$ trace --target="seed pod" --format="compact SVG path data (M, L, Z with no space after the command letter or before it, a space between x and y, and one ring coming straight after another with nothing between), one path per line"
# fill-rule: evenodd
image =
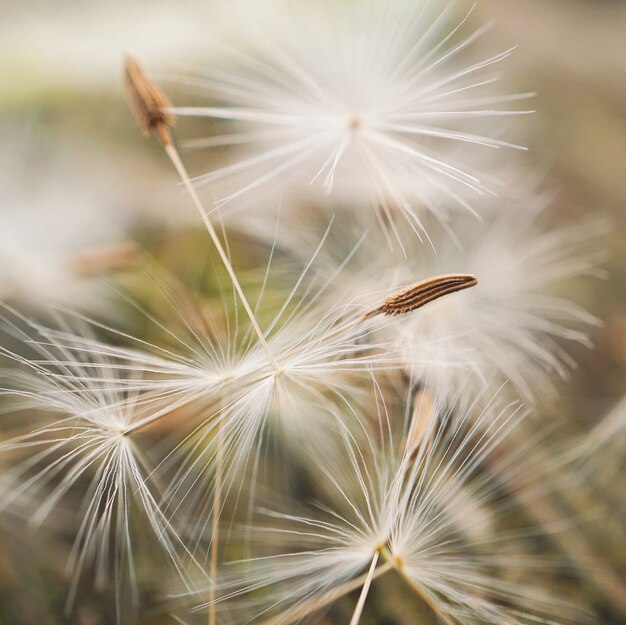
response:
M435 300L452 293L478 285L478 281L475 276L466 274L450 274L428 279L418 283L387 298L380 307L370 311L364 315L364 320L380 314L388 316L395 316L409 313Z
M136 59L130 55L126 57L125 72L125 82L129 105L145 135L155 134L163 146L171 144L171 137L169 129L174 124L174 118L167 110L171 105L169 101L159 86L149 78L144 69Z

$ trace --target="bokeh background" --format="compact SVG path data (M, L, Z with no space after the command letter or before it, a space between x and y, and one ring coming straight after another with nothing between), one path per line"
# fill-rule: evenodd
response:
M0 5L0 299L24 302L33 309L49 301L82 306L81 298L100 298L99 289L76 288L103 264L114 267L133 255L133 240L158 249L165 232L184 231L195 223L174 174L156 144L141 139L124 101L120 79L123 53L135 51L151 71L169 82L171 94L176 101L176 77L184 68L211 63L212 36L229 28L223 18L225 2L179 0L157 1L24 0ZM496 21L486 41L490 50L520 45L506 67L507 81L523 91L537 91L536 115L525 120L530 155L556 192L552 220L563 225L589 213L607 215L612 231L603 243L608 251L607 280L575 284L575 298L605 323L592 331L596 349L574 348L579 367L562 385L559 399L543 409L545 416L565 415L570 440L583 439L626 391L626 3L622 0L481 0L472 18L473 22ZM40 539L41 548L24 554L10 534L24 528L0 525L0 623L71 623L97 625L112 622L106 596L95 593L74 614L63 617L64 588L62 568L50 564L64 559L63 546ZM588 484L585 493L572 496L571 508L596 555L623 576L626 572L626 547L623 542L624 505L617 474L605 482ZM607 624L623 623L624 616L607 602L582 580L566 592L583 595ZM373 592L388 599L387 623L412 623L417 616L394 598L394 589L381 587ZM156 613L150 623L173 622Z

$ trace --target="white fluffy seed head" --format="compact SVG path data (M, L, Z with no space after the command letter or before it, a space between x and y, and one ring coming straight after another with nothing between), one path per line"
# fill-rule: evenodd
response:
M232 162L198 178L199 183L211 183L221 205L249 197L254 211L259 193L271 188L276 202L283 195L309 196L332 195L337 200L372 206L385 220L401 214L409 227L421 237L425 212L445 221L450 207L473 210L464 197L468 190L476 199L487 192L487 184L500 148L518 147L498 137L499 119L527 112L515 107L523 95L493 93L494 69L511 51L474 61L463 58L485 29L463 36L468 16L455 17L457 2L448 2L439 7L402 0L392 3L363 2L320 10L307 10L295 3L278 14L270 11L271 20L241 18L252 25L245 33L249 49L220 68L215 58L207 78L194 78L192 82L210 102L206 107L173 107L172 114L221 120L224 133L193 142L194 147L233 147ZM481 172L474 168L483 150L493 155Z
M239 623L258 614L261 622L288 623L313 615L332 601L363 585L366 570L374 562L374 579L394 567L439 615L464 625L478 622L523 624L570 609L563 603L543 596L540 591L505 582L500 573L514 562L519 571L534 564L517 551L515 531L504 537L496 530L500 512L497 504L503 488L519 488L519 484L508 483L508 475L519 475L520 465L529 461L527 448L503 454L503 442L523 415L519 403L508 403L501 394L469 398L470 383L436 393L423 405L427 391L421 391L411 405L405 419L389 405L379 424L365 418L359 431L338 424L336 436L343 453L328 455L311 470L318 507L308 510L292 506L287 513L264 512L246 532L255 556L221 573L217 606ZM408 453L407 434L415 413L420 413L427 423L415 453ZM492 472L498 475L496 487Z
M583 277L604 277L605 254L601 244L610 224L600 216L591 216L565 227L552 226L546 219L551 198L512 186L510 191L485 203L486 220L480 221L470 216L458 216L448 226L458 234L453 236L442 230L431 235L434 250L417 244L408 235L401 238L403 247L389 246L380 230L374 229L361 236L355 233L351 219L335 220L326 246L321 255L318 271L324 275L334 275L332 294L375 306L375 302L417 280L463 271L477 276L479 284L465 292L452 294L429 304L398 324L387 326L385 337L402 353L407 371L434 384L438 379L444 386L452 380L463 378L470 369L477 373L476 380L509 379L528 402L554 393L553 374L566 377L574 363L567 351L567 345L576 342L590 347L589 330L599 322L585 310L584 290L572 289L564 296L566 287L585 284ZM284 246L296 255L307 245L293 233ZM313 218L308 222L313 228L320 227Z
M9 422L17 431L0 444L0 456L11 460L11 468L6 472L0 508L3 512L26 500L32 508L31 523L36 527L73 508L80 511L75 517L75 538L67 563L68 575L72 578L67 605L73 606L81 575L93 566L96 586L104 587L110 576L115 576L117 612L129 606L136 607L138 571L134 551L144 537L134 529L139 525L150 530L153 544L170 564L182 574L181 555L187 550L159 506L160 493L150 453L129 432L136 423L151 418L163 408L160 397L146 396L141 363L129 359L123 364L120 350L100 344L90 333L89 327L82 323L82 335L72 333L66 324L56 330L30 321L10 310L3 319L3 338L9 337L15 351L0 347L5 367L0 393L11 407L15 418Z

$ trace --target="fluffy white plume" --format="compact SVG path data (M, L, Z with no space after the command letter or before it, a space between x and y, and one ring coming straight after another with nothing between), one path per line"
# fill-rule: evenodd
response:
M243 33L245 53L232 53L233 58L219 66L219 59L212 58L208 77L190 79L194 88L213 102L207 107L174 106L172 114L223 120L224 133L191 142L192 147L233 147L232 162L198 178L198 183L213 183L219 206L248 196L254 211L257 192L271 189L275 201L285 193L296 196L333 195L337 200L368 204L388 217L398 210L419 237L424 230L423 217L428 212L445 221L451 207L473 211L471 200L490 192L488 183L499 147L519 147L499 138L498 119L528 112L513 107L529 94L497 94L491 88L498 78L495 68L512 50L473 62L459 59L485 33L485 27L463 36L468 17L457 17L458 2L408 2L381 3L368 1L315 10L296 3L284 3L280 12L268 11L264 2L258 14L246 5L240 21L251 26ZM475 166L483 151L494 152L479 171Z
M37 528L57 509L68 511L75 505L74 514L65 515L74 525L75 538L68 562L73 581L67 604L74 603L80 576L89 565L95 565L95 584L101 588L113 571L119 610L126 601L136 602L137 582L135 551L142 539L137 532L137 524L150 528L152 540L179 572L183 572L182 560L186 550L173 527L160 511L158 499L162 490L153 474L155 466L148 450L144 450L140 441L125 434L134 424L159 411L152 399L145 400L140 393L142 373L135 367L124 368L104 352L93 349L74 350L59 339L64 335L15 315L4 319L5 336L23 349L27 345L32 351L30 359L2 346L0 353L16 366L4 370L5 385L0 392L14 415L7 423L17 431L0 443L0 455L11 460L11 467L3 476L3 490L0 508L3 512L25 499L33 508L31 523Z
M371 582L392 570L447 624L524 624L551 614L564 613L570 608L559 601L543 597L541 591L507 582L507 569L545 566L546 562L518 555L515 550L525 531L500 533L487 520L491 514L495 522L506 509L498 509L498 488L506 488L506 479L496 488L492 477L523 473L528 449L503 454L502 442L523 416L519 403L507 403L497 395L467 399L471 384L433 396L420 390L404 419L392 409L358 433L339 428L336 443L344 452L326 455L312 471L315 491L320 499L317 510L304 515L292 510L289 514L267 513L278 524L274 532L258 523L248 531L263 549L257 557L225 567L220 576L218 604L235 623L253 618L259 623L289 624L319 613L340 597L360 587L363 591L354 613L353 623L357 622ZM448 512L461 505L464 515Z
M479 285L466 293L453 294L436 302L392 328L386 338L401 352L408 372L433 384L440 382L445 386L455 379L464 379L469 369L477 373L476 380L510 380L528 402L554 392L552 380L554 374L565 377L575 364L567 352L567 342L577 342L590 346L588 328L599 323L573 296L563 296L565 285L586 276L604 277L605 252L598 245L609 229L608 221L597 216L588 217L565 227L550 225L546 220L550 197L512 190L487 204L484 221L460 216L447 225L459 235L452 238L443 230L431 235L434 251L404 235L401 248L388 245L380 230L374 228L360 237L351 218L335 219L333 229L318 264L318 272L328 276L344 265L332 284L344 297L387 293L426 276L466 272L476 276ZM306 239L293 231L282 239L291 254L301 254L306 247ZM324 223L323 217L307 221L313 229Z

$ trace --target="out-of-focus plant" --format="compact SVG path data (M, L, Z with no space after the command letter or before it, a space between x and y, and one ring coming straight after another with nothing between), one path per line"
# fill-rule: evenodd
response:
M128 99L142 130L161 144L204 228L208 252L195 253L191 237L170 234L176 263L155 245L98 251L82 259L88 271L138 265L112 282L119 319L96 300L89 314L64 309L25 315L14 292L3 308L3 361L0 513L8 517L27 503L30 523L70 536L67 613L81 606L85 577L112 595L118 622L144 621L157 603L179 622L290 624L324 619L356 625L381 617L380 606L372 607L375 585L392 578L431 618L447 625L577 623L588 617L588 601L573 602L562 589L564 573L587 577L618 611L626 608L626 589L614 571L586 547L584 532L565 533L572 490L593 470L592 459L623 437L623 409L606 418L576 450L545 451L555 425L537 419L543 403L575 364L567 345L590 344L586 329L598 320L558 290L566 280L602 274L604 221L596 216L567 228L543 227L551 203L506 156L519 147L510 128L529 111L523 103L532 95L499 88L496 70L512 50L472 59L472 46L488 29L465 34L470 15L459 15L457 2L397 1L307 8L295 3L243 4L247 51L216 55L206 75L187 75L184 81L208 102L174 105L134 56L126 58L124 77ZM191 177L179 151L176 121L188 116L208 121L209 135L186 143L195 149L211 148L210 171Z

